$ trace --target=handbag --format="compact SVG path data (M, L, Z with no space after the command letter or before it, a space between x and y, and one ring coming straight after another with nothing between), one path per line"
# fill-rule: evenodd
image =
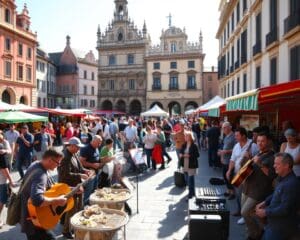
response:
M162 146L159 144L155 144L154 148L152 152L152 158L156 163L157 164L161 164L163 160L162 151Z
M179 169L175 171L174 174L174 182L177 187L184 187L186 186L186 182L184 174L185 173L181 170Z
M33 174L37 172L38 169L35 170L34 169L22 184L18 192L14 192L12 189L11 192L10 198L7 204L7 216L6 223L9 225L13 226L20 222L21 215L21 197L23 189L24 189L33 175Z

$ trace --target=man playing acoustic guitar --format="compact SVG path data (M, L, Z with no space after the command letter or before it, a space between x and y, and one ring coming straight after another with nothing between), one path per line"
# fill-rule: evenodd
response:
M262 229L254 214L254 210L256 205L257 204L265 199L269 195L272 193L272 182L276 176L275 171L273 167L274 161L274 152L269 148L270 144L270 137L268 133L259 133L257 139L257 145L259 149L259 153L252 158L253 163L252 164L253 171L249 177L245 181L242 188L242 194L241 205L242 203L241 213L245 220L248 238L246 239L251 240L260 239L262 234Z
M21 194L21 217L20 221L21 227L21 231L26 234L28 240L55 240L56 238L54 234L51 230L47 230L34 226L33 222L29 218L29 213L27 207L28 199L31 198L33 205L41 207L46 206L63 206L67 203L67 199L63 196L53 197L54 198L45 197L44 194L47 189L49 189L54 182L48 175L48 170L53 170L59 166L61 161L63 157L63 154L58 152L54 149L51 148L45 152L43 156L41 161L37 161L32 164L28 169L24 177L24 182L27 181ZM25 179L30 178L29 181Z

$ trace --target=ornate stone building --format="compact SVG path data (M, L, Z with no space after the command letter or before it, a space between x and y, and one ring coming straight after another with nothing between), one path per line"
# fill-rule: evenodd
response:
M187 41L188 37L184 29L182 30L171 25L171 15L170 18L169 29L162 31L160 45L150 47L146 54L147 72L147 109L157 104L171 114L180 114L189 109L196 108L203 103L202 96L203 83L202 78L203 66L203 62L205 55L202 51L202 35L200 32L199 43L190 43Z
M14 0L1 0L0 3L0 99L5 102L12 104L16 104L21 103L36 106L36 83L35 79L36 47L37 43L36 36L30 29L30 19L28 10L25 3L22 13L18 14L16 10L17 7Z
M145 53L150 41L145 22L142 31L138 30L134 23L128 16L128 4L127 0L115 0L115 6L114 17L111 23L109 23L105 31L102 34L98 26L97 39L97 49L99 54L98 73L98 108L104 110L117 110L137 115L146 108L146 78Z

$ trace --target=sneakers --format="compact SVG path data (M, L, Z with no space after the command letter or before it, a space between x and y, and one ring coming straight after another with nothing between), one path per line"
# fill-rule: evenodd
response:
M74 238L71 232L64 232L61 234L65 237L63 238L70 239L74 239Z
M239 225L241 225L245 224L245 221L243 217L241 218L237 221L238 226Z

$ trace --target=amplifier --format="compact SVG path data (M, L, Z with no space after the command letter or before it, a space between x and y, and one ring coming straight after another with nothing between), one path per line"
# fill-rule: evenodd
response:
M200 204L197 203L195 199L190 199L189 202L188 210L189 216L196 215L217 215L221 216L222 234L222 238L223 240L228 239L229 235L230 214L230 212L227 207L226 202L222 202L214 200L209 201L208 199L207 199Z
M214 240L222 240L222 223L221 216L217 215L212 215L197 214L193 215L189 215L189 222L188 226L189 232L189 239L192 240L205 240L209 239Z
M210 203L212 201L210 200L215 200L217 202L221 202L226 203L226 200L223 196L222 192L220 188L204 187L199 187L201 188L196 188L195 194L196 196L196 200L197 204L200 204L206 201L207 199Z

